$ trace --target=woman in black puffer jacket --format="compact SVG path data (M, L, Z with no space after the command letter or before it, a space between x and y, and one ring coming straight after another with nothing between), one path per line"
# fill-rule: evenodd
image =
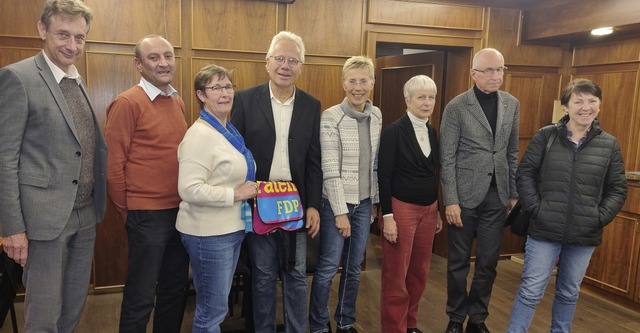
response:
M513 304L508 332L527 332L536 307L541 299L554 267L558 265L555 297L552 310L551 332L570 332L581 283L595 247L600 244L603 228L612 221L625 202L627 189L623 160L619 144L616 138L602 130L596 117L599 112L602 97L600 87L592 81L584 79L575 79L562 91L561 102L566 115L555 125L544 127L535 134L520 162L517 172L517 183L519 195L523 202L523 207L532 214L525 251L524 271L521 284ZM548 139L553 141L545 155Z

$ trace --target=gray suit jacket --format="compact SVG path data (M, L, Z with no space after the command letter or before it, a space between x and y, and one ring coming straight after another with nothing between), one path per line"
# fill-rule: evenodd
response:
M42 52L37 55L0 69L0 235L7 236L26 231L29 239L38 240L51 240L58 236L67 222L72 212L77 190L76 181L80 174L81 159L79 155L80 145L69 108ZM95 183L93 195L97 222L101 221L104 216L106 201L106 145L94 112L94 120L96 131L96 144L94 172ZM86 90L83 83L80 87L89 101Z
M505 206L509 204L509 199L518 197L515 180L516 166L518 155L519 117L519 102L514 96L502 91L498 91L498 106L495 139L488 121L479 103L472 88L451 100L445 108L441 122L440 140L441 166L441 180L444 206L458 204L462 207L469 208L475 208L483 201L488 191L494 171L500 200Z

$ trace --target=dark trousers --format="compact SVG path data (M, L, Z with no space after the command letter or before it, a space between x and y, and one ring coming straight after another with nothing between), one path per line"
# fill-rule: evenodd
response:
M463 323L467 316L471 322L478 323L484 322L488 315L488 307L493 286L496 276L496 270L502 238L507 209L500 201L496 187L491 187L482 203L477 208L461 208L462 229L448 224L448 254L447 277L447 291L448 295L446 311L451 320ZM470 270L470 260L473 238L477 237L475 268L471 286L467 293L467 277Z
M151 313L155 306L153 328L153 333L168 332L179 333L186 304L188 281L189 257L181 242L178 231L175 229L175 225L178 208L163 210L143 210L129 211L126 223L129 250L128 259L128 272L123 297L120 319L120 333L144 333Z

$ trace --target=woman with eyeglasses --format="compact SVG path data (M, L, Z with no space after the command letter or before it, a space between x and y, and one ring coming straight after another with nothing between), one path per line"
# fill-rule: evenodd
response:
M430 266L434 235L442 230L442 221L439 213L437 197L438 189L439 151L436 131L428 122L434 110L437 90L435 82L427 76L419 75L411 78L404 84L404 96L407 113L389 126L382 135L380 145L378 171L382 219L381 224L382 234L381 243L383 255L381 279L381 331L387 333L422 333L417 327L419 302L427 283Z
M345 62L342 72L342 87L347 95L341 103L331 107L322 113L320 125L320 140L322 155L323 187L323 197L321 210L319 259L312 283L310 305L310 332L331 332L328 301L332 281L342 261L342 271L340 279L338 301L334 314L338 332L358 332L354 326L356 319L356 301L360 277L360 267L363 261L372 218L375 214L378 197L376 166L382 118L380 109L372 105L369 97L374 85L374 66L371 59L361 56L354 56Z
M257 186L255 182L255 164L252 154L245 146L243 138L227 119L233 103L234 88L229 71L220 66L208 65L201 69L194 79L195 92L201 109L199 118L187 131L178 149L179 172L178 191L182 200L177 218L176 227L181 234L182 241L189 255L193 274L193 281L196 291L196 308L192 332L220 332L220 326L228 311L228 296L246 230L251 230L251 209L246 200L257 196Z

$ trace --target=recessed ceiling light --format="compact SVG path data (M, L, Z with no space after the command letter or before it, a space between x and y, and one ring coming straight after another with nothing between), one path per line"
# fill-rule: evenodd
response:
M608 35L612 33L613 32L613 28L611 27L603 27L601 28L593 29L591 32L592 35L599 36Z

